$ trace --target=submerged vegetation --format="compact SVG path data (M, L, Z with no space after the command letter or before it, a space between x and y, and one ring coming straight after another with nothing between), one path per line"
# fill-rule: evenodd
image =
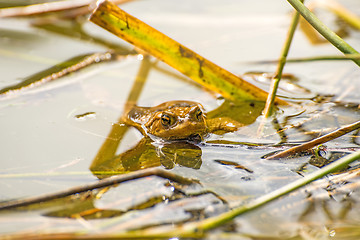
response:
M75 0L33 4L24 6L4 6L0 11L0 18L30 18L32 28L99 46L107 51L73 56L66 61L32 75L20 82L6 85L0 91L0 100L6 109L28 100L17 100L38 89L67 77L86 76L92 66L105 73L111 64L123 63L129 60L141 62L129 91L123 89L122 83L117 85L117 91L126 96L118 120L112 120L109 133L102 132L100 146L91 163L87 163L92 174L85 184L69 185L68 189L18 197L5 194L0 203L0 217L11 225L21 220L21 228L12 230L0 229L0 239L155 239L192 238L296 239L321 238L356 239L360 237L359 205L360 151L358 140L359 124L359 97L353 102L346 102L336 96L321 93L321 88L315 91L304 85L301 79L283 71L286 64L310 64L315 61L330 60L347 60L359 65L359 56L357 51L322 22L309 8L330 11L354 32L358 31L360 18L336 2L330 1L323 6L312 3L308 8L299 0L287 0L295 9L286 40L275 72L255 72L238 76L200 55L121 9L121 4L128 1L93 1ZM197 90L193 98L199 105L180 104L187 99L178 99L176 107L139 107L139 101L153 72L160 73ZM308 30L303 31L308 38L314 39L320 36L340 50L345 56L321 56L297 59L287 59L294 37L299 21L302 31L306 20ZM202 123L201 134L180 134L161 139L147 124L163 124L162 132L189 118ZM81 172L11 173L5 168L0 176L3 180L53 177L89 176L85 169ZM84 26L90 21L130 43L130 47L124 43L90 34ZM68 116L79 124L99 117L98 111L91 108L83 112L74 110ZM141 119L138 126L125 120L132 108L134 120ZM0 48L0 55L26 57ZM266 60L261 63L251 63L259 67L275 62ZM29 230L30 218L34 218L35 228ZM131 126L136 126L140 134L131 132ZM158 84L166 89L166 81ZM152 102L163 101L155 96ZM128 141L130 134L138 137ZM160 60L173 68L161 64L156 60ZM8 30L9 37L17 35ZM262 89L270 88L269 95ZM200 94L207 94L204 101ZM178 121L176 113L182 114ZM175 86L174 93L179 91Z

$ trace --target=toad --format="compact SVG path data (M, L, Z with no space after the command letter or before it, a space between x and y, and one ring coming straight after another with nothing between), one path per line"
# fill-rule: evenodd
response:
M196 102L190 101L169 101L153 107L145 107L133 106L123 117L123 122L138 129L144 136L148 136L152 139L175 140L202 140L208 133L225 132L233 132L244 125L226 117L221 117L210 119L206 119L206 114L202 105Z

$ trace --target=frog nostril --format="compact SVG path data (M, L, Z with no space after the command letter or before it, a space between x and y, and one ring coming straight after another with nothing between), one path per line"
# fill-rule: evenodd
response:
M202 119L203 113L200 108L198 108L195 113L195 118L199 121Z
M200 107L198 106L194 107L190 110L190 116L192 116L192 119L199 121L201 121L203 116L203 113Z

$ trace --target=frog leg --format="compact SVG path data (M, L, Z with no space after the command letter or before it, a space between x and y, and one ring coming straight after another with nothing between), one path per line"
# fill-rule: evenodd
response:
M228 117L217 117L219 118L215 118L209 119L206 121L208 130L210 133L223 134L229 132L233 132L238 130L239 128L244 126L244 124L238 122Z

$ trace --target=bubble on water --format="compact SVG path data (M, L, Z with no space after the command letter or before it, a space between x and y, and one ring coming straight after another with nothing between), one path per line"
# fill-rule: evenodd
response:
M144 56L142 54L138 54L137 57L138 61L139 59L140 61L144 59Z

